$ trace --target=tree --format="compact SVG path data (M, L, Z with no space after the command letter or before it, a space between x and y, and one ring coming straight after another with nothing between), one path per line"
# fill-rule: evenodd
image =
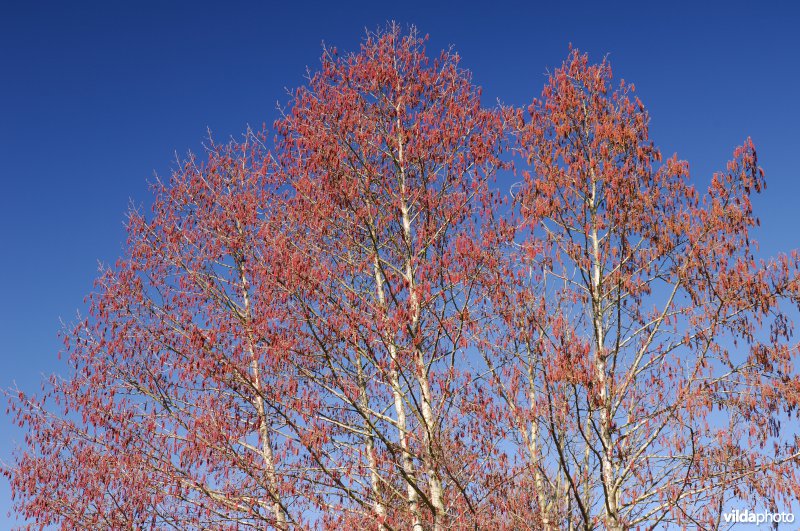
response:
M480 395L475 395L474 379L467 369L466 347L481 325L471 313L483 264L472 253L481 246L479 221L493 196L488 182L503 165L499 158L505 134L500 111L481 108L479 92L451 52L429 61L424 52L424 40L413 31L404 37L394 25L386 33L368 36L359 54L341 58L332 50L325 50L321 71L296 93L290 109L276 125L280 135L276 148L282 178L295 191L289 214L296 256L291 289L304 330L311 338L301 356L314 359L317 370L307 376L313 388L324 389L324 407L316 419L330 424L329 431L318 425L314 431L326 434L322 484L372 511L363 516L393 529L441 529L454 526L492 526L487 508L496 486L493 440L499 437L481 416ZM349 525L371 527L358 519ZM346 509L337 507L336 514L347 515ZM347 475L337 473L346 462Z
M756 261L750 195L765 186L749 139L702 197L689 182L688 166L674 157L665 162L648 136L648 115L628 84L613 88L610 66L573 51L527 110L487 107L453 51L427 58L424 38L393 25L366 37L359 52L342 56L326 47L319 70L295 93L275 124L276 136L248 131L241 141L207 145L204 163L190 155L167 182L156 182L152 214L130 213L126 256L100 274L87 317L64 335L72 373L50 379L41 398L14 390L9 407L27 434L24 447L3 474L10 478L18 512L38 524L68 528L453 529L653 528L668 523L714 528L726 503L736 498L775 507L797 497L798 441L787 436L800 393L789 311L800 301L797 253ZM508 150L519 155L512 177Z
M279 213L280 203L258 135L249 132L244 142L209 146L205 165L190 156L166 183L157 182L151 220L133 210L128 219L128 254L112 268L103 271L90 298L90 316L64 335L73 375L65 380L54 376L45 395L38 399L20 392L12 407L21 426L26 426L28 451L20 455L10 477L20 512L41 525L57 524L68 529L167 527L189 528L287 527L287 513L297 501L291 479L293 441L284 435L270 405L279 400L300 400L281 362L287 330L282 314L286 299L271 280L280 264L271 251L271 218Z
M492 295L499 324L493 332L496 348L484 350L498 396L508 407L507 423L529 460L545 529L561 526L616 529L651 528L669 523L715 528L719 523L724 504L735 498L776 508L797 498L798 439L780 426L796 419L800 386L794 362L798 346L790 342L792 328L786 303L799 303L798 252L758 262L750 232L757 224L749 198L766 186L750 139L737 149L725 172L716 174L702 197L690 183L688 165L674 157L664 162L648 135L649 118L631 85L612 86L611 66L605 61L595 65L574 49L565 63L550 76L542 95L529 106L527 121L522 111L515 111L515 148L527 165L514 197L512 248Z

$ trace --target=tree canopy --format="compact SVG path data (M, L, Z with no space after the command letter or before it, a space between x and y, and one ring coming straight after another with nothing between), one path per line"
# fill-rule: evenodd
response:
M89 300L89 315L63 333L69 370L48 380L43 396L9 390L10 411L27 435L14 463L1 470L11 483L17 511L36 526L57 525L66 529L506 529L646 529L669 524L713 529L732 500L771 508L784 507L800 497L796 424L800 385L791 317L800 303L799 252L763 259L750 233L759 225L750 198L766 188L752 140L747 139L705 190L697 190L685 161L663 157L648 134L649 116L630 84L614 82L609 61L595 63L573 49L527 108L487 105L453 50L429 58L424 37L393 25L366 36L359 51L345 55L326 47L318 70L293 95L270 131L254 131L185 159L169 178L155 183L152 210L129 212L126 254L100 274Z

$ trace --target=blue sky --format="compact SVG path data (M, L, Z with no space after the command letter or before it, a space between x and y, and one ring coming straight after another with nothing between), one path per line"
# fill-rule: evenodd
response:
M276 103L287 101L285 89L302 84L306 66L316 69L322 41L353 51L365 32L391 20L414 25L431 36L429 49L433 54L452 43L484 92L487 103L525 104L541 91L546 69L559 65L571 43L598 60L608 53L616 75L634 83L652 118L651 134L666 156L674 152L690 162L696 181L703 184L714 170L723 168L735 145L752 135L767 174L768 190L755 204L763 229L757 234L765 254L800 246L795 223L800 186L800 104L797 96L800 83L800 9L786 2L783 7L729 2L699 6L690 3L549 3L373 2L333 2L318 6L262 3L142 2L63 3L25 2L5 5L0 13L0 361L0 385L36 389L42 375L67 369L57 358L59 318L70 321L83 306L100 261L112 263L124 247L123 217L129 202L148 204L147 182L156 174L167 175L176 154L199 149L209 127L218 140L242 133L247 124L273 123ZM21 434L0 415L0 458L6 459ZM8 484L0 479L0 530L12 525L4 519L10 505Z

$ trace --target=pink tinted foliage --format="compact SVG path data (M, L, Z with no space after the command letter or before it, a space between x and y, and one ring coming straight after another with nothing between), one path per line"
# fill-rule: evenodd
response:
M527 109L489 108L452 50L428 58L423 37L393 25L366 37L357 53L342 55L326 47L319 70L295 93L275 124L275 137L249 130L240 141L207 144L204 157L188 156L167 181L155 183L152 213L130 212L126 256L102 272L89 299L89 316L64 333L69 375L50 378L41 397L9 390L10 411L27 435L13 465L1 469L12 485L16 510L35 527L54 525L67 529L533 529L646 529L666 525L714 527L725 504L737 499L773 508L797 499L798 444L792 432L800 390L790 315L800 298L798 252L757 260L751 197L766 186L749 138L702 194L692 185L687 163L662 156L648 135L649 117L630 84L614 83L608 61L594 64L574 49Z

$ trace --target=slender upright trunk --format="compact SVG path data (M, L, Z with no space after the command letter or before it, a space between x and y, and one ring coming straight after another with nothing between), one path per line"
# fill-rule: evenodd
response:
M425 451L423 457L428 476L431 503L433 510L433 531L442 531L445 512L442 484L436 464L437 453L435 440L436 422L432 407L432 398L424 355L420 349L414 348L416 363L415 377L420 390L420 406L423 425ZM405 280L408 286L412 336L412 342L419 331L420 305L418 298L413 267L414 246L409 207L406 201L407 193L402 122L400 118L400 107L397 106L397 115L398 165L400 173L400 207L402 219L403 235L406 251L404 258Z
M382 499L380 478L375 451L375 438L372 425L365 418L364 427L365 434L364 439L370 474L370 484L373 500L373 510L380 521L386 517L387 511ZM369 400L363 366L362 358L358 354L357 365L357 372L359 391L359 395L360 406L366 416L369 411ZM381 529L386 529L385 524L381 524Z
M607 528L611 531L617 531L622 529L619 517L618 495L616 489L614 477L611 401L607 371L607 357L604 347L605 340L604 333L601 264L596 214L597 204L597 193L596 184L593 178L589 201L590 217L590 238L592 258L591 285L591 309L594 333L594 345L595 377L599 387L600 439L602 445L601 458L601 473L604 492L604 502Z
M536 415L537 392L535 386L535 370L539 363L537 355L528 342L527 347L528 361L527 365L528 373L528 397L532 413L534 417L531 419L529 432L525 434L530 459L533 469L537 500L542 517L542 526L543 531L550 531L552 522L551 515L552 506L545 491L545 483L539 465L540 458L539 453L539 427Z
M271 499L273 515L276 529L283 531L289 529L285 512L281 501L270 434L269 419L263 398L258 359L254 350L252 332L250 328L251 324L251 307L248 283L242 264L240 262L239 269L243 292L245 325L247 329L247 346L250 359L251 384L254 390L253 404L257 413L261 455L264 465L264 471L267 481L268 492Z
M430 501L434 511L434 531L443 530L442 521L445 512L442 485L436 462L437 454L435 436L437 422L432 407L432 398L424 353L416 347L414 351L416 366L415 376L420 392L420 410L423 422L424 441L426 449L423 456L427 470L430 493ZM409 252L405 259L405 279L408 285L411 322L412 338L419 333L420 306L417 295L411 255L412 243L411 223L407 205L403 202L401 209L404 237ZM405 198L405 185L401 183L401 195ZM400 151L402 161L402 143Z
M392 337L385 337L385 341L390 355L390 364L389 377L393 395L394 405L397 421L398 437L402 455L401 456L402 466L405 477L407 501L412 518L412 531L422 531L417 488L414 484L416 480L413 459L410 450L407 429L407 421L404 401L398 373L399 364L396 347ZM380 270L379 259L377 254L374 259L374 271L378 300L382 309L386 312L387 302L383 286L384 280Z

